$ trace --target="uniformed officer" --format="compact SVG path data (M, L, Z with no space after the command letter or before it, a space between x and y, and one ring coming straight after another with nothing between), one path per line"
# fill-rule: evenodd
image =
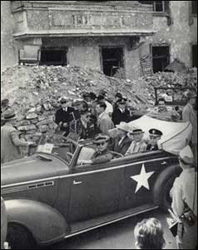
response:
M82 160L78 163L83 164L97 164L109 162L113 157L113 156L110 152L108 148L108 143L110 139L110 137L106 135L102 134L100 134L95 138L94 143L97 147L96 151L92 157L91 160Z
M152 128L152 129L149 130L149 136L150 140L148 145L147 146L146 150L153 151L160 149L158 148L158 144L157 144L163 134L160 130Z
M175 179L171 193L172 193L172 207L173 211L178 218L180 218L180 222L178 226L176 239L177 241L177 249L196 249L197 243L197 173L194 167L194 159L192 151L190 147L186 146L183 150L180 151L179 156L179 160L180 166L183 170L179 177Z

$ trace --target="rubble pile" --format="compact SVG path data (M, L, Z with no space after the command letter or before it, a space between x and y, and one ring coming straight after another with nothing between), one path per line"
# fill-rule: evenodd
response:
M59 106L58 99L62 96L67 96L73 99L82 97L82 92L95 92L97 95L101 89L106 90L109 97L113 102L115 92L120 92L127 97L130 101L131 106L137 110L145 110L155 104L153 86L170 86L175 85L184 86L191 85L196 86L197 82L197 76L195 68L187 75L181 75L174 73L159 73L149 77L141 77L139 80L121 79L105 76L102 72L93 70L88 68L70 67L69 65L65 67L59 66L17 66L8 69L2 73L1 82L1 99L7 98L10 100L10 104L15 110L17 114L17 127L19 131L21 131L23 137L27 140L32 140L37 142L42 134L48 132L53 132L57 126L54 122L54 115L55 111Z

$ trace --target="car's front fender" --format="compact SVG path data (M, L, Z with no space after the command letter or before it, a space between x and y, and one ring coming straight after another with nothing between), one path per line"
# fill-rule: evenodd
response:
M6 200L5 203L8 219L8 223L17 223L22 225L26 227L31 233L34 238L38 244L50 244L59 240L64 239L64 237L68 231L69 227L66 222L63 216L55 209L45 204L35 201L24 199L14 199L12 200Z

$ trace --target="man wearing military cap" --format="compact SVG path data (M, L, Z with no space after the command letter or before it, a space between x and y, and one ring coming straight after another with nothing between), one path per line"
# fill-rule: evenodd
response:
M123 99L118 100L117 103L117 108L114 109L112 116L112 120L115 126L116 125L121 123L119 122L129 122L131 120L130 113L130 112L126 105L126 100L122 98Z
M71 101L68 97L62 97L60 100L61 108L56 111L55 116L55 121L57 124L60 131L64 131L63 132L66 137L68 135L70 131L69 130L69 125L71 121L79 117L77 114L76 110L72 107L71 106L72 102Z
M180 166L183 170L179 177L175 179L171 192L172 196L172 207L173 211L177 217L180 221L178 227L176 240L178 249L196 249L197 241L197 172L195 171L195 167L193 154L191 148L187 146L179 152L179 160Z
M97 164L109 162L113 157L113 156L108 149L108 143L110 139L110 137L104 134L100 134L95 138L94 143L97 146L96 151L92 157L91 160L82 160L78 163L83 164Z
M147 146L146 150L151 151L155 151L159 149L158 146L157 142L161 139L161 137L163 134L160 130L152 128L152 129L149 130L149 136L150 140L148 145Z
M34 142L20 140L18 132L14 127L15 122L16 124L16 116L14 110L10 109L9 109L4 112L3 118L5 123L1 128L1 163L4 163L12 161L18 159L22 157L20 149L20 147L27 147L31 145L36 146Z

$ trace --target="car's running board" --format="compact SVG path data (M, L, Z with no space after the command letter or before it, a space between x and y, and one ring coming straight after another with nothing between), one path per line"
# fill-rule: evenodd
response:
M85 232L96 229L103 226L117 222L142 213L157 209L160 206L156 206L147 204L136 208L130 209L112 214L92 219L87 221L75 223L71 225L71 232L70 234L65 236L65 238L68 238Z

